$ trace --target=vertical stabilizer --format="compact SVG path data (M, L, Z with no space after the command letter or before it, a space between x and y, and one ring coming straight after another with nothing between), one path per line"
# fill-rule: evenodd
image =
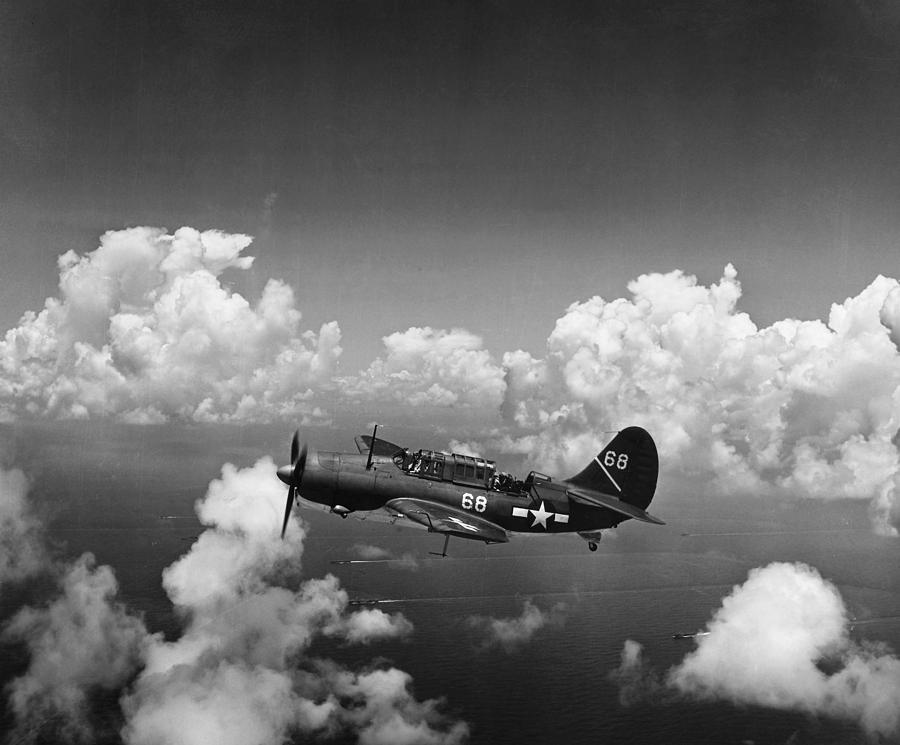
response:
M632 426L620 431L606 447L577 475L566 480L572 485L614 496L643 510L649 505L655 492L658 474L658 453L653 439L647 431L640 427Z

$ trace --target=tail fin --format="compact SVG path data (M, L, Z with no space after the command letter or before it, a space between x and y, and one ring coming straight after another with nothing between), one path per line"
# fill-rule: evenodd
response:
M658 456L655 444L649 433L641 427L632 426L622 430L581 472L566 481L576 486L614 496L643 510L650 504L655 492L658 474Z

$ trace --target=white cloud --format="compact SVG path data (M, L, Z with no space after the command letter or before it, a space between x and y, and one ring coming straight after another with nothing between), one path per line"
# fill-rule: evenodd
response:
M115 691L125 684L139 666L143 647L156 638L148 635L143 623L114 600L118 587L111 568L104 566L96 567L93 557L87 553L71 566L61 581L61 595L43 609L25 608L19 611L6 626L3 633L4 639L24 642L30 654L30 663L26 672L12 681L9 688L11 708L16 717L18 736L24 737L48 720L56 722L64 740L90 741L92 726L88 716L90 696L97 690Z
M837 589L811 568L803 565L776 563L751 572L746 582L725 599L708 626L709 636L700 637L697 649L669 674L669 682L680 690L705 697L722 698L784 708L814 709L826 677L816 666L815 662L848 647L846 611Z
M190 723L192 742L279 743L294 732L327 734L352 729L363 743L389 725L421 732L423 742L454 743L468 727L441 714L436 701L417 702L408 690L409 675L391 668L360 675L329 662L304 660L304 654L318 635L334 637L353 645L406 637L413 625L400 614L386 614L379 610L348 611L348 596L334 576L304 580L294 591L280 583L296 584L305 533L302 524L289 525L284 542L278 537L286 492L275 477L275 465L267 457L246 470L227 465L196 508L202 522L209 526L183 558L165 570L164 585L188 623L182 636L173 642L158 641L147 648L144 668L122 703L127 720L123 738L130 744L181 742L183 723ZM376 673L403 678L392 699L360 683ZM309 668L320 672L299 674Z
M621 659L619 667L610 673L609 678L616 683L619 689L619 701L622 706L628 706L641 703L646 700L655 700L660 703L660 695L665 693L659 674L653 670L644 659L642 645L636 641L628 639L624 644L621 654Z
M401 615L389 615L378 609L363 609L342 617L339 622L325 628L325 633L331 635L338 635L344 638L350 643L360 643L365 644L375 641L388 638L400 638L408 636L412 631L412 624Z
M340 332L336 323L325 323L318 333L302 330L292 290L280 280L269 280L255 306L222 284L220 276L227 269L247 270L254 259L240 255L252 240L247 236L183 228L170 235L161 229L139 228L106 232L96 250L82 257L71 251L60 257L60 297L48 299L41 313L28 312L0 343L0 419L40 416L75 418L118 416L130 421L147 422L174 419L201 421L244 421L288 417L313 419L319 412L308 402L313 390L329 382L340 353Z
M299 562L305 535L301 524L293 517L282 541L279 537L287 490L276 477L276 464L267 456L250 468L238 469L230 464L223 466L221 478L211 482L205 498L197 503L196 509L201 522L210 528L200 535L188 552L163 572L163 585L175 605L196 613L209 607L215 611L239 600L246 593L265 589L269 578L277 572Z
M93 707L96 692L121 693L122 737L128 745L179 743L279 743L296 734L329 737L353 732L361 742L423 742L452 745L467 739L468 725L444 714L441 701L415 699L408 674L384 664L360 673L330 662L307 657L312 640L325 635L349 644L372 644L380 640L405 638L413 626L403 615L368 609L351 612L347 594L333 575L300 581L299 569L306 529L295 518L283 541L279 534L286 493L275 476L275 465L267 458L244 470L227 464L196 507L206 529L188 552L164 571L164 587L183 619L183 633L172 641L148 633L142 621L116 600L117 586L112 570L86 555L62 571L59 595L42 608L22 608L4 628L3 640L24 643L30 656L29 668L9 687L10 707L16 721L16 736L27 741L52 735L59 741L89 742L111 735L108 717L98 722ZM15 494L24 497L24 478L16 472L0 473ZM28 510L21 505L16 509L17 541L33 527L21 518Z
M609 432L634 423L648 428L658 443L664 469L697 478L709 496L748 495L869 500L875 530L897 535L900 409L900 282L880 276L858 294L832 306L827 322L786 319L760 330L738 307L742 288L731 264L718 282L705 286L683 271L644 274L628 284L629 297L608 301L598 296L570 305L550 334L542 357L516 349L495 357L476 333L460 328L413 327L384 336L384 351L359 374L337 374L342 335L335 321L304 331L291 287L273 278L253 305L222 282L223 271L247 271L249 236L183 228L172 234L152 227L106 232L96 250L82 257L71 251L60 258L60 291L39 313L28 312L0 343L0 419L117 417L131 422L292 420L301 423L330 421L326 402L338 389L342 398L422 412L465 412L468 423L480 422L496 434L481 443L494 454L517 453L552 473L573 473L594 456Z
M900 350L900 288L895 287L888 294L880 310L880 321L889 331L893 342Z
M559 626L563 622L566 609L565 604L559 603L548 611L542 610L529 599L525 599L520 616L508 618L496 618L474 615L466 619L469 626L482 632L484 646L499 646L508 652L512 652L531 641L534 636L547 625Z
M832 307L829 322L785 320L761 330L735 308L741 292L734 268L728 265L720 282L705 288L680 271L642 276L628 285L633 297L608 302L599 297L571 305L550 335L543 359L521 351L506 354L507 386L503 409L506 431L484 444L494 450L525 454L540 467L567 475L581 468L608 439L608 432L634 423L648 428L658 443L663 468L694 476L710 496L763 494L828 499L849 498L870 500L875 529L884 534L897 534L894 525L900 457L895 443L900 424L900 353L891 338L900 290L897 280L880 277L858 295Z
M406 332L397 332L383 338L385 353L360 374L342 380L342 389L350 396L398 401L410 406L463 407L496 411L502 402L505 386L503 369L483 347L482 338L463 329L444 330L440 329L411 327Z
M7 471L0 467L0 589L5 583L20 582L45 570L51 562L44 547L42 526L31 510L26 500L27 488L27 480L23 472L17 469Z
M330 682L332 695L347 700L348 704L336 714L343 726L350 726L358 735L360 745L458 745L468 740L469 728L464 722L453 722L440 712L440 702L436 700L418 701L410 693L411 677L397 668L379 669L359 674L333 669L322 676Z
M173 743L204 745L213 742L225 745L267 745L284 742L288 731L317 723L314 706L309 718L306 708L294 694L289 677L267 668L252 668L225 664L214 667L203 667L197 670L184 666L174 669L150 691L145 679L138 683L138 692L123 702L128 724L122 734L125 742L135 745Z
M326 422L329 416L318 401L338 384L346 396L405 405L497 410L505 388L503 369L483 347L481 338L463 329L413 328L384 337L385 352L360 374L336 378L336 365L342 351L339 325L331 320L316 331L303 329L292 289L281 280L269 279L255 305L227 287L220 276L227 270L248 271L254 258L242 255L253 239L245 235L182 228L171 234L159 228L138 227L104 233L97 249L81 257L71 250L59 258L59 297L48 298L40 313L28 311L0 343L0 420L39 417L78 419L112 417L139 423L179 420L206 422L293 419L302 422Z
M855 721L870 735L888 738L900 735L900 658L882 646L856 644L850 639L847 612L839 592L814 569L802 564L775 563L751 571L746 582L732 591L707 626L708 635L698 637L697 648L665 675L664 684L670 693L706 700L725 700L741 705L757 705ZM624 703L634 702L643 687L645 694L657 694L664 682L642 661L640 645L630 640L624 649L620 668L612 675L620 685Z

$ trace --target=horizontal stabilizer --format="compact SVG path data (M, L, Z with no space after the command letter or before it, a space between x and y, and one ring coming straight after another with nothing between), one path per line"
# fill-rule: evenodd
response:
M398 452L403 450L404 448L388 441L379 438L375 438L375 443L372 454L375 456L392 457ZM354 439L360 454L368 454L372 439L372 435L359 435Z
M435 532L483 541L487 543L507 543L509 539L505 530L497 524L466 511L427 500L414 498L396 498L385 503L386 508L397 512Z
M655 524L664 525L664 521L651 515L644 510L621 500L611 495L604 494L600 492L587 492L579 490L568 489L567 493L571 500L584 505L608 509L636 520Z

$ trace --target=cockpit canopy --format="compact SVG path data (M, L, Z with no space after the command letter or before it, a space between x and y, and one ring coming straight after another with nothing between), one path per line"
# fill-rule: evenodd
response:
M496 471L495 462L477 457L458 454L447 454L430 450L420 450L414 453L404 451L393 456L395 464L402 469L414 475L435 480L450 481L457 484L489 488L494 478Z

